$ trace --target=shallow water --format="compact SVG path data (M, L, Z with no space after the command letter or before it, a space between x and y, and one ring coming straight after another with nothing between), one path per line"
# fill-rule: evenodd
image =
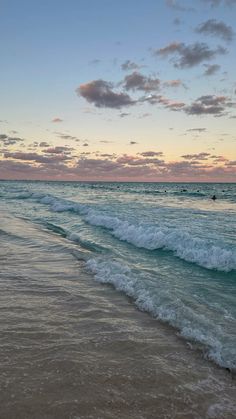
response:
M206 356L221 366L235 370L236 364L236 184L198 184L116 183L42 182L0 182L1 206L17 217L24 217L47 231L64 238L68 244L73 243L79 250L81 259L85 261L87 269L97 281L111 284L132 298L138 308L175 327L184 337L202 348ZM215 202L210 198L214 195L218 198Z
M235 399L236 391L235 381L229 372L204 359L201 351L196 350L185 340L177 336L171 327L156 320L136 308L132 299L117 291L113 287L96 282L88 271L86 259L91 261L91 250L82 247L43 226L1 211L0 223L1 237L0 264L1 268L0 319L1 328L0 353L0 419L84 419L107 419L206 418L234 419L236 411Z

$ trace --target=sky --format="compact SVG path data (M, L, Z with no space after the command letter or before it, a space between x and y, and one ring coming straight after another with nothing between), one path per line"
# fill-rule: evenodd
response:
M0 179L83 180L107 181L236 182L236 0L20 0L0 0L0 51L2 62L0 76Z

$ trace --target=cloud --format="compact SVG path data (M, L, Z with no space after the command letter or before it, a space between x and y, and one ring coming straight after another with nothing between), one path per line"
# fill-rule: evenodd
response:
M64 154L62 153L66 154L70 153L70 152L75 149L74 148L65 146L58 146L54 147L50 147L41 151L45 152L43 153L52 154Z
M101 63L101 60L99 59L94 59L90 61L89 60L89 65L97 65Z
M101 140L98 142L108 144L113 143L113 141L103 140Z
M227 6L231 6L236 5L236 0L201 0L204 2L209 4L212 8L216 7L220 5Z
M185 6L182 5L179 1L175 0L165 0L167 6L177 11L183 12L186 11L194 11L195 9L191 7Z
M190 68L195 66L206 60L210 60L216 57L217 55L226 53L226 49L220 46L215 49L211 49L206 43L201 43L197 42L193 44L188 45L181 43L174 42L167 45L167 46L154 51L154 54L159 56L164 57L171 55L177 55L180 57L177 59L175 59L174 66L181 69L186 68Z
M123 85L126 90L131 90L135 91L135 90L147 92L155 91L159 90L160 86L160 80L157 78L147 77L136 71L134 71L134 72L126 76L124 79Z
M96 179L105 180L142 180L191 181L198 179L206 181L213 180L224 180L233 181L236 174L236 162L233 160L229 161L222 156L215 156L220 158L216 163L210 164L204 161L209 158L212 160L214 156L204 152L195 154L183 155L184 161L167 161L157 158L163 153L152 151L145 151L136 155L124 155L120 156L105 154L95 158L87 157L89 153L83 153L78 160L69 163L59 160L60 154L49 158L35 153L12 153L4 160L0 160L1 177L11 179L50 179L73 180L92 180Z
M213 36L219 37L224 40L227 41L232 41L234 34L233 30L231 26L227 25L222 21L218 21L215 19L210 19L200 24L195 30L198 33Z
M136 70L140 68L140 65L139 65L134 62L130 60L126 60L121 66L121 69L124 71Z
M130 141L129 144L132 145L139 144L135 141Z
M71 135L58 132L56 132L57 136L58 136L63 139L66 140L72 140L78 142L81 140L75 136L73 136Z
M226 162L227 166L236 166L236 160L232 161L228 161L227 164Z
M173 24L177 26L179 26L181 24L181 20L177 17L173 20Z
M220 116L224 115L227 108L232 108L230 107L235 106L235 103L231 102L229 98L225 96L207 95L203 96L202 96L197 99L190 105L185 108L185 112L190 115L203 115L210 114L216 116Z
M182 44L178 42L173 42L167 45L167 46L154 51L154 54L160 55L162 56L166 56L173 53L178 52L181 50L183 44Z
M150 114L152 113L147 112L145 113L144 113L138 116L138 119L141 119L146 118L152 115Z
M11 137L5 134L0 134L0 142L2 142L4 146L8 146L17 144L17 143L25 141L21 138L17 137Z
M227 160L224 156L211 156L212 160L213 158L215 163L228 162L228 158Z
M170 80L163 83L165 85L163 86L172 87L180 87L182 86L186 88L186 87L180 79L176 79L174 80Z
M118 115L122 118L126 117L130 115L130 113L123 112Z
M163 152L147 151L146 152L138 153L144 157L150 157L159 156L163 156Z
M21 152L6 152L4 155L5 158L9 158L18 160L29 161L33 161L37 163L56 163L62 161L68 160L71 158L67 156L62 154L50 157L42 155L37 153Z
M50 122L57 123L63 122L63 120L61 118L57 117L51 120L53 121Z
M97 107L114 108L119 109L125 106L135 105L135 102L128 94L120 92L113 92L113 84L100 79L89 82L85 84L81 84L76 90L77 94L81 96L89 102L94 104Z
M158 165L162 166L166 164L165 163L164 160L162 160L155 158L139 158L136 156L123 155L123 156L117 158L117 162L125 165L132 166L140 166L145 165L143 166L150 165Z
M210 153L202 152L197 154L192 154L182 155L181 157L185 159L192 160L206 160L210 157Z
M221 67L219 66L221 65L215 64L209 65L205 64L203 65L207 68L206 69L203 75L206 76L211 76L217 73Z
M206 128L190 128L192 129L187 129L188 132L199 132L199 133L207 131L206 130Z
M39 143L38 146L41 147L50 147L50 146L47 142L43 141Z
M163 105L164 107L173 111L177 111L181 110L185 107L185 103L178 101L172 100L161 95L150 95L141 99L140 100L140 101L147 102L152 105L159 104Z

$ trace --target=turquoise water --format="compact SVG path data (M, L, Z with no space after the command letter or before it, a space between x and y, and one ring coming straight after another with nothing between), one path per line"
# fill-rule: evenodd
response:
M205 184L113 183L45 182L11 182L1 181L0 186L1 209L7 210L16 217L22 217L39 226L50 234L62 235L69 242L77 243L77 257L85 261L87 269L97 282L113 284L116 288L131 297L139 309L148 312L159 320L169 323L184 337L201 348L206 356L221 366L234 370L236 366L236 191L236 184ZM214 195L218 198L214 201L210 198Z

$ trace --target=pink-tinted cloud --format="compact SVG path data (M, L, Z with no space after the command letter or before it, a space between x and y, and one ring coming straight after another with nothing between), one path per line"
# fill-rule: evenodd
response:
M94 157L89 153L82 153L79 158L74 158L59 154L44 155L36 153L24 153L20 152L10 153L5 153L5 159L0 161L1 178L16 179L50 179L73 180L112 180L169 181L234 181L236 174L236 161L232 160L230 161L222 156L213 156L206 152L202 152L194 154L184 155L184 161L168 161L157 157L163 157L162 152L149 151L145 151L136 155L126 155L118 156L114 154L100 154L97 152Z
M59 118L60 117L55 117L54 120L53 118L51 122L55 123L59 123L63 122L63 119Z
M62 161L68 160L71 158L70 157L63 154L56 155L54 156L50 156L50 157L36 153L26 152L8 152L4 154L4 158L9 158L17 160L30 161L32 161L38 163L54 163Z

